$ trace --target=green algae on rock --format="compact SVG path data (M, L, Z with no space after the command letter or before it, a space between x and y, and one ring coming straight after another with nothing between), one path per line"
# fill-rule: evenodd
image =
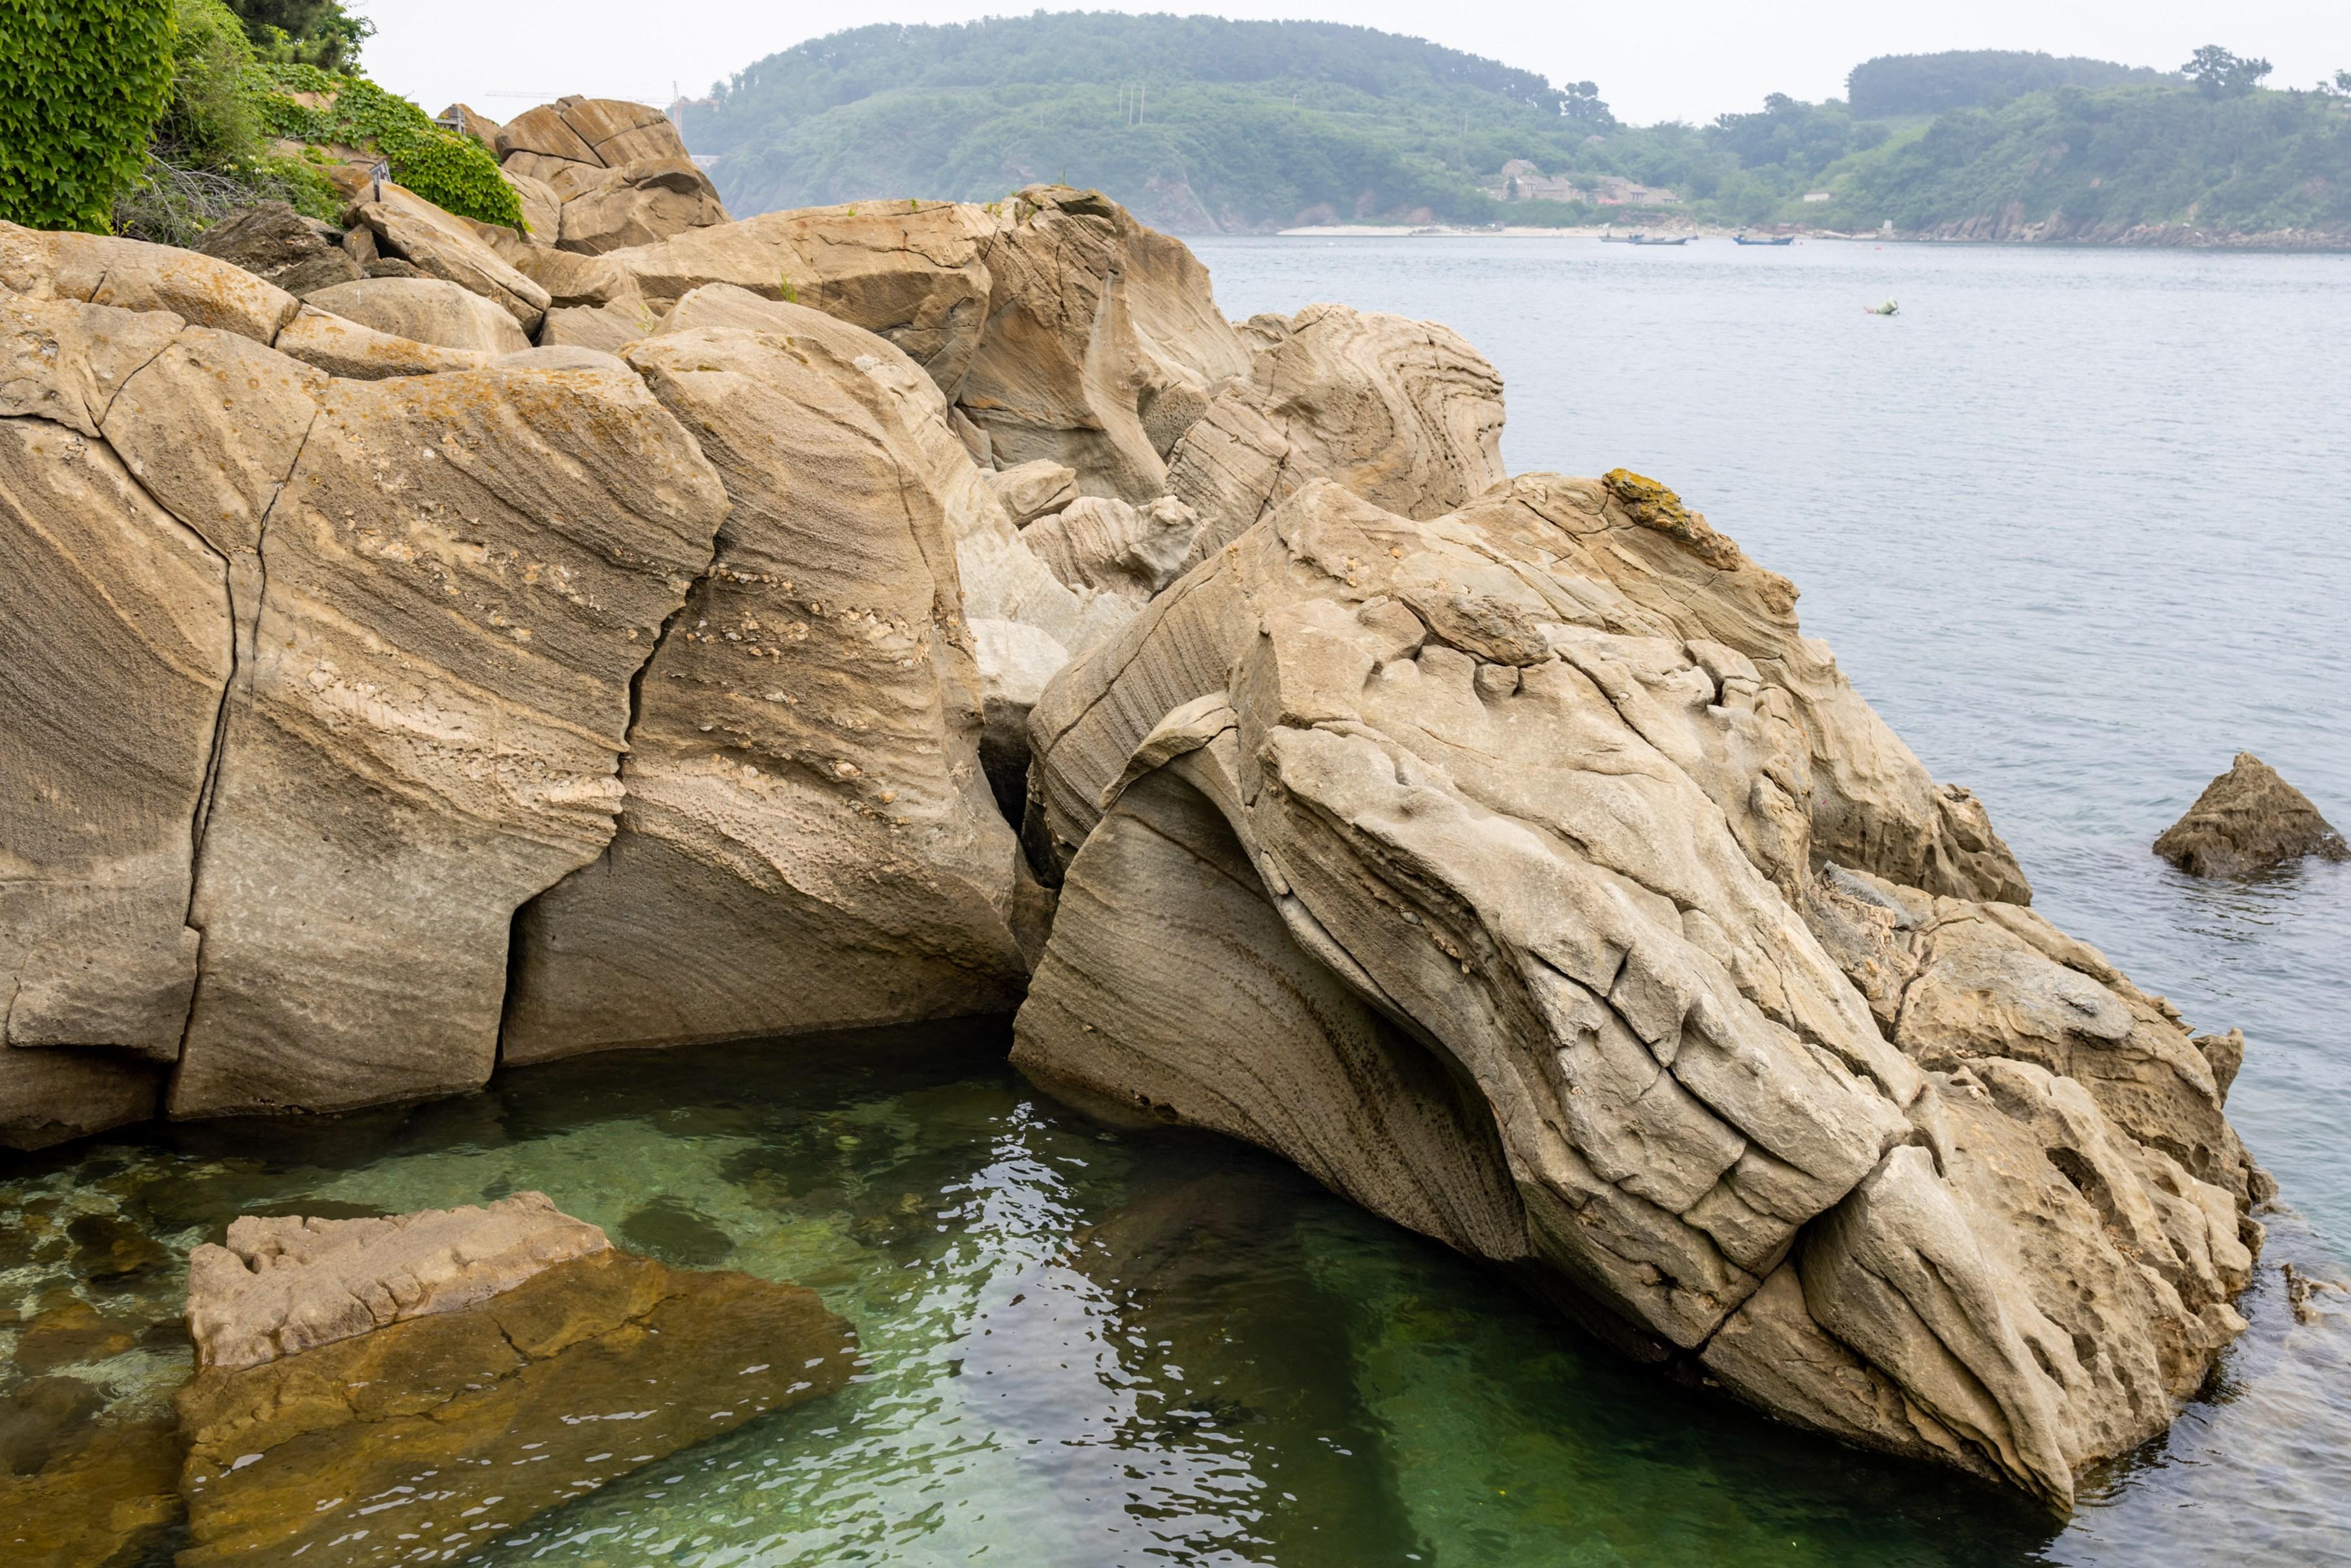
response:
M411 1561L425 1542L457 1554L632 1470L770 1412L839 1390L854 1367L855 1335L811 1291L737 1273L674 1273L654 1260L609 1249L556 1265L475 1308L418 1318L238 1371L206 1368L177 1397L188 1456L183 1480L193 1544L178 1555L180 1568L225 1563L371 1564Z

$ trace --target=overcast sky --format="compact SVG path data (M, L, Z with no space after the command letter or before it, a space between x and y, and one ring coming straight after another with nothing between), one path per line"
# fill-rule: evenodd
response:
M1677 118L1702 122L1727 110L1754 108L1771 90L1813 99L1840 95L1850 66L1878 54L1990 47L2045 50L2171 68L2205 42L2266 57L2278 68L2270 85L2304 87L2351 65L2351 0L1640 0L1640 4L1573 6L1552 0L1233 0L1198 6L1163 1L1047 8L1214 13L1241 18L1331 18L1422 37L1565 81L1593 79L1620 118L1638 123ZM827 6L751 0L356 0L379 30L364 52L372 76L433 111L461 99L498 120L569 91L664 103L674 82L693 96L755 60L812 37L870 22L961 22L1014 7L957 0L851 0Z

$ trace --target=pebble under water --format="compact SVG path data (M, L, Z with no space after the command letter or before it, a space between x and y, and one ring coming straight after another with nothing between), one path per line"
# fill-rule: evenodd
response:
M1109 1133L1031 1092L1005 1064L1001 1021L594 1057L507 1073L476 1095L343 1118L150 1129L0 1164L0 1470L26 1470L90 1428L156 1417L186 1374L184 1254L244 1212L353 1215L471 1203L530 1187L671 1266L736 1269L809 1285L858 1328L865 1365L842 1394L755 1421L487 1542L417 1538L410 1561L590 1568L873 1563L1684 1565L2321 1563L2351 1553L2351 1298L2322 1282L2351 1277L2350 868L2312 866L2257 883L2203 886L2169 872L2145 847L2240 747L2254 750L2351 825L2351 739L2331 653L2350 594L2350 258L1823 246L1739 253L1719 240L1660 253L1572 242L1203 241L1229 314L1334 298L1448 320L1494 357L1510 386L1510 466L1652 472L1805 591L1804 620L1938 775L1976 786L2036 883L2038 905L2208 1028L2245 1027L2250 1047L2231 1113L2283 1188L2239 1343L2174 1431L2090 1482L2071 1521L1973 1482L1814 1439L1645 1372L1575 1335L1508 1281L1353 1209L1272 1158L1204 1135ZM1891 292L1902 317L1859 314Z

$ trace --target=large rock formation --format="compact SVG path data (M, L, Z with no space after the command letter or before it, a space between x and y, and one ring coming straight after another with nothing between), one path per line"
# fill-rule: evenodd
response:
M2081 1471L2158 1431L2242 1323L2227 1301L2249 1279L2252 1172L2220 1113L2222 1082L2166 1008L2016 903L2025 884L1971 799L1941 790L1794 625L1792 591L1655 483L1620 473L1600 482L1530 476L1418 523L1321 478L1296 491L1055 681L1032 716L1038 832L1067 866L1058 919L1017 1024L1015 1061L1040 1082L1094 1108L1217 1127L1285 1154L1342 1193L1468 1252L1531 1269L1574 1315L1615 1342L1823 1431L2006 1479L2063 1506Z
M1335 305L1316 305L1290 318L1259 314L1246 323L1245 337L1253 350L1248 375L1222 390L1170 452L1169 486L1205 519L1200 555L1227 542L1312 479L1330 478L1386 508L1415 518L1435 517L1466 503L1505 477L1498 446L1504 420L1501 378L1465 340L1440 325Z
M1797 626L1794 591L1650 478L1503 476L1499 378L1445 329L1327 306L1230 328L1191 256L1093 193L1036 186L1009 208L888 202L702 225L592 256L458 220L388 184L362 192L343 249L372 276L295 295L213 257L98 236L0 231L0 563L26 591L0 644L0 1141L31 1146L151 1114L341 1108L470 1088L504 1060L1008 1009L1026 1071L1102 1113L1192 1123L1265 1145L1378 1213L1521 1274L1627 1351L1824 1432L2005 1480L2063 1505L2083 1470L2158 1431L2237 1331L2263 1184L2222 1113L2243 1037L2204 1034L2030 910L2031 888L1974 796L1934 780ZM795 1314L750 1285L679 1288L649 1266L525 1225L511 1290L478 1305L429 1240L388 1298L459 1307L386 1327L370 1286L276 1294L261 1241L214 1261L269 1301L200 1338L298 1352L211 1378L194 1402L197 1562L312 1539L283 1477L361 1427L440 1432L450 1462L502 1452L479 1411L549 1409L612 1345ZM632 165L666 125L571 99L507 136L509 175L546 189ZM496 1315L560 1276L602 1304L572 1352ZM507 1355L487 1390L434 1385L420 1413L348 1390L478 1353ZM360 1458L352 1487L413 1484Z
M2191 876L2224 877L2257 874L2309 856L2337 862L2351 857L2343 835L2322 816L2310 800L2251 753L2237 754L2229 771L2214 779L2183 816L2155 841L2155 852Z
M533 1061L582 1050L837 1027L1010 1008L1026 973L1009 923L1019 851L979 769L980 688L957 599L955 547L943 502L895 400L830 345L820 336L707 328L663 334L631 347L628 361L667 407L695 431L734 502L712 562L644 670L625 768L622 831L604 855L538 900L525 916L504 1047L508 1061Z

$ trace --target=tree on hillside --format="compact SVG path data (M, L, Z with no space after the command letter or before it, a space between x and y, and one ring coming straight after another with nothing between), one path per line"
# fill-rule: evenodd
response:
M249 39L262 57L281 62L312 65L328 71L345 72L357 67L361 42L375 31L371 21L348 10L341 0L231 0L231 5L245 26Z
M2181 68L2207 98L2237 97L2252 93L2262 78L2273 72L2272 63L2264 59L2237 56L2217 44L2199 47Z

